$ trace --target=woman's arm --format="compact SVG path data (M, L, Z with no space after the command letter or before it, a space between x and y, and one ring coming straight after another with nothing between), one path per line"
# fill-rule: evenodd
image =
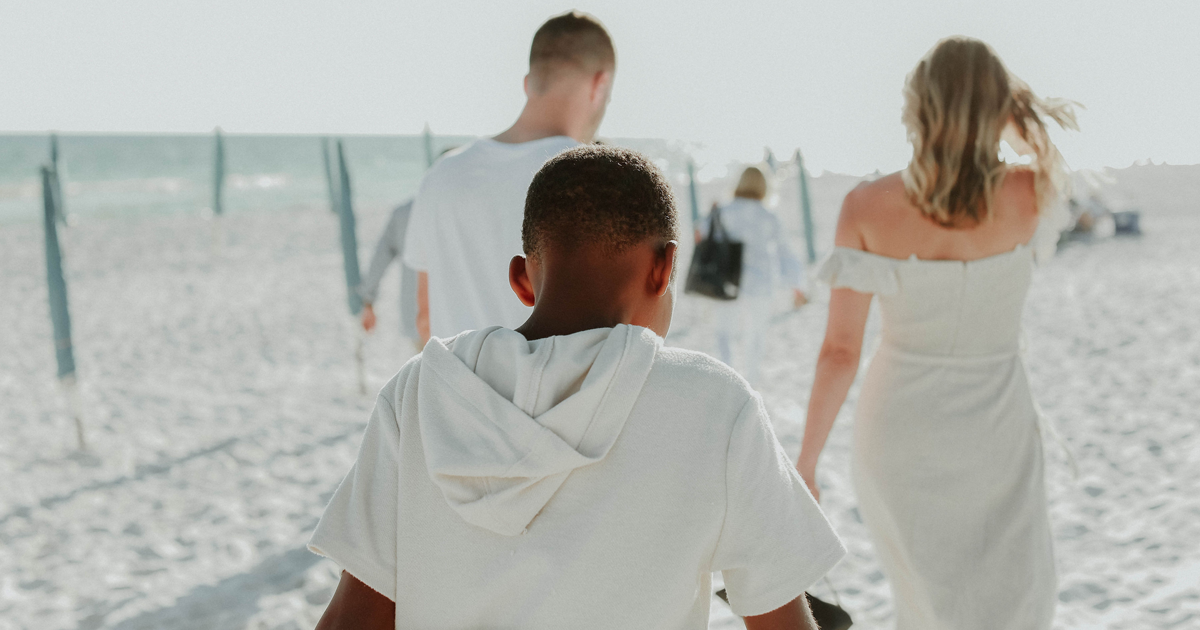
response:
M820 498L816 482L816 467L830 430L853 382L859 365L863 333L872 296L843 288L832 290L826 334L817 362L816 372L810 397L802 446L797 468L815 498Z
M863 336L872 296L845 288L832 289L825 338L819 355L807 413L806 425L797 469L815 498L820 498L815 476L817 463L833 424L857 373L860 359ZM855 203L858 197L853 190L846 198L839 218L835 240L837 246L863 249L863 241L857 222Z

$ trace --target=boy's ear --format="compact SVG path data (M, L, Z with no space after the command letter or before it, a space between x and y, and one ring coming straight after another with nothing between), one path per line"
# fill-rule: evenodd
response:
M674 267L678 245L677 241L672 240L663 245L656 253L649 280L651 292L657 297L662 297L669 289L674 273Z
M510 262L509 275L510 286L521 302L525 305L531 307L535 305L535 295L532 282L530 278L525 257L519 255L513 257Z

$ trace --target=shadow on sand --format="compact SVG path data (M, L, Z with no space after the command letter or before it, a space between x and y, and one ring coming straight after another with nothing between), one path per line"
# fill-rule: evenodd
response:
M156 630L164 628L180 629L243 628L252 616L259 611L259 600L264 596L298 589L303 585L305 572L320 561L320 557L304 548L298 548L266 559L250 571L227 578L214 585L198 586L177 600L172 606L143 613L111 627L115 630ZM94 630L105 626L103 615L93 615L78 626L78 630Z

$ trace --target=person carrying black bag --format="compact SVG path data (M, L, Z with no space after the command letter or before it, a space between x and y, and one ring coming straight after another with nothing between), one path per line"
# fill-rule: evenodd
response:
M684 292L722 300L735 300L739 293L742 269L743 242L731 240L721 222L719 208L715 204L710 214L707 235L697 243L690 266Z
M713 208L707 224L699 226L703 238L698 242L685 287L686 292L716 299L715 312L718 359L737 369L750 383L759 387L759 366L769 328L775 290L782 284L791 287L796 308L807 302L804 268L786 241L780 220L761 203L767 192L767 179L759 168L750 166L741 174L732 202Z

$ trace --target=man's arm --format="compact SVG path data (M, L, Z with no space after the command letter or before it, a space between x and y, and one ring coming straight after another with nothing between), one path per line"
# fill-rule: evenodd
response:
M347 572L343 570L339 584L324 614L316 626L316 630L395 630L395 604L385 596L377 592ZM762 626L766 628L776 626Z
M801 594L800 596L776 610L760 615L744 617L744 622L747 630L819 630L813 617L805 596Z
M430 328L429 309L428 286L428 273L424 271L418 272L417 303L418 310L417 313L416 325L417 331L421 338L422 348L429 340L431 335Z
M364 307L361 316L363 328L369 332L375 327L376 319L373 309L373 303L376 299L381 281L391 263L400 255L411 202L409 202L394 209L384 230L376 246L370 265L357 290L363 302Z

